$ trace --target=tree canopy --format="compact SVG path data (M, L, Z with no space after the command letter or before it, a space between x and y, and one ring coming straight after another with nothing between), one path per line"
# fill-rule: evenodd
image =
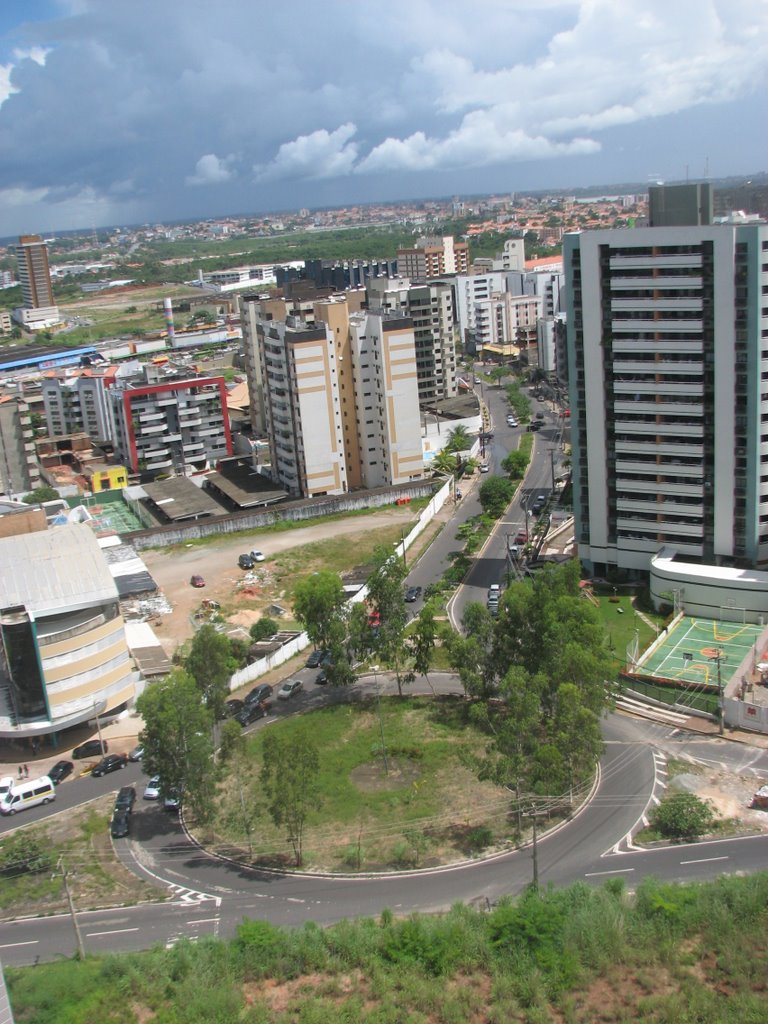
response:
M510 480L497 476L489 476L484 480L479 489L478 496L483 512L495 518L501 517L514 496L515 490L514 484Z
M298 582L294 590L293 608L296 615L314 644L322 648L329 648L335 621L339 621L345 598L342 582L338 574L324 569Z

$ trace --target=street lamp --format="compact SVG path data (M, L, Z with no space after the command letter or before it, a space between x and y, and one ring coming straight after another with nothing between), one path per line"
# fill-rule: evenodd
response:
M384 735L383 723L380 706L380 693L377 673L379 669L379 665L373 665L372 670L374 674L374 678L376 695L376 702L377 714L379 725L385 775L388 775L388 760Z
M720 736L724 735L724 698L721 674L721 663L727 656L723 653L722 648L718 648L718 653L708 659L716 663L717 667L718 705L719 731Z

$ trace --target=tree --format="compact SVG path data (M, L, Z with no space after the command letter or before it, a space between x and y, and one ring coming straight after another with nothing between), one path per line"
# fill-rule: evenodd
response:
M437 639L437 627L431 602L427 602L422 608L415 622L415 627L411 636L411 641L414 660L414 670L425 678L429 685L428 674L433 662Z
M603 751L603 746L598 715L585 705L582 692L572 683L564 683L557 688L552 728L553 742L559 751L567 771L569 788L572 792L575 783L582 774L594 767Z
M515 488L510 480L497 476L490 476L480 486L478 496L483 512L495 518L501 517L514 496Z
M55 488L45 485L37 488L28 494L22 499L24 504L37 504L57 499L61 496Z
M276 827L285 827L289 841L293 849L296 867L300 867L303 862L303 838L305 825L310 812L318 806L319 790L317 779L320 763L318 751L306 730L298 730L291 734L279 734L271 730L265 735L260 780L267 799L267 809Z
M462 634L454 634L450 637L448 645L450 663L459 676L466 694L486 700L496 694L499 664L494 656L494 620L487 608L479 602L471 602L466 605L462 619Z
M25 873L36 874L49 872L53 865L53 851L47 838L24 829L5 836L0 847L0 873L13 876Z
M456 453L469 450L472 446L472 440L467 427L460 423L449 431L447 440L443 450L452 453Z
M374 550L374 563L376 568L368 580L368 604L378 619L378 633L375 640L374 650L395 670L399 696L402 696L403 664L407 657L405 642L405 628L409 619L403 601L403 582L408 572L402 559L392 553L383 545Z
M504 365L495 367L490 370L488 375L497 385L501 386L501 382L504 377L511 375L512 371L508 366L502 366Z
M293 604L294 612L314 644L324 649L328 647L334 622L340 621L345 595L342 582L338 574L325 570L316 573L298 582L295 587Z
M279 623L274 619L267 617L263 617L251 625L249 632L250 638L255 642L268 638L276 634L280 629Z
M215 721L223 716L225 702L230 692L229 683L232 670L230 643L227 637L217 632L211 624L205 624L195 634L190 651L185 660L185 668L193 678L202 694L206 705L212 713Z
M691 793L682 792L672 794L661 802L650 814L650 826L666 838L691 841L712 830L716 820L710 804Z
M450 475L458 473L461 468L461 462L459 453L442 449L432 460L430 464L433 471L444 475Z
M522 479L527 469L529 462L529 454L519 448L508 453L501 463L501 468L514 480Z
M150 684L137 700L136 706L145 723L139 739L144 748L143 765L148 775L160 775L162 795L175 791L182 795L199 821L207 820L210 813L214 780L213 747L211 737L213 715L200 698L200 690L192 675L181 669L175 669L162 680Z

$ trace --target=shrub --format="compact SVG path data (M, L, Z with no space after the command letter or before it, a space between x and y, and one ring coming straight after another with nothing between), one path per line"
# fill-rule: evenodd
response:
M703 834L712 830L717 820L710 804L691 793L675 793L665 799L652 813L650 819L650 827L666 838L681 840L694 840Z
M467 836L467 845L472 852L480 852L492 844L494 839L492 830L486 826L479 826L470 830Z
M48 872L53 864L53 855L48 841L39 835L27 832L17 832L4 840L0 849L0 872L9 875L16 875L24 873L41 873Z

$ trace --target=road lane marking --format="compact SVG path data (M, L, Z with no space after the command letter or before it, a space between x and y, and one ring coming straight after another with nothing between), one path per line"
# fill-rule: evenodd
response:
M219 918L210 918L206 919L198 919L186 922L187 925L194 925L208 923L218 923Z
M708 863L718 861L727 860L730 858L727 856L720 856L716 857L688 860L679 862L682 865Z
M135 932L139 931L139 927L133 927L131 928L119 929L104 931L85 933L87 937L96 937L108 935L120 934L128 932Z
M595 877L603 875L610 875L628 872L634 872L635 868L628 867L628 868L609 870L604 871L596 872L585 873L585 877Z
M0 949L5 948L14 948L19 946L23 946L35 944L39 944L39 940L30 940L26 941L5 944L0 945Z

